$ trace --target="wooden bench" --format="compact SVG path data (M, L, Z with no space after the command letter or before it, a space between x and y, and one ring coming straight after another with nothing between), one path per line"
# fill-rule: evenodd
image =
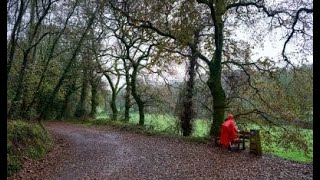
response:
M231 141L231 145L232 147L230 148L235 148L232 146L236 146L236 148L234 149L239 150L245 150L246 146L245 147L246 142L249 142L250 136L250 132L248 131L240 131L238 134L238 139L232 142ZM220 137L214 137L214 140L215 146L220 146ZM242 148L240 149L240 143L242 146Z
M252 153L258 156L262 156L262 152L261 143L259 130L251 129L253 130L247 131L240 131L238 134L238 139L235 141L231 142L231 151L235 150L237 151L241 150L245 150L246 146L245 145L246 142L249 142L250 146L250 153ZM215 146L220 146L220 137L215 137L214 140ZM240 144L242 144L242 148L240 150Z
M239 141L238 148L239 150L240 148L240 142L242 145L242 149L240 150L245 150L245 142L250 142L249 139L250 141L250 137L251 135L249 131L239 131L238 136Z

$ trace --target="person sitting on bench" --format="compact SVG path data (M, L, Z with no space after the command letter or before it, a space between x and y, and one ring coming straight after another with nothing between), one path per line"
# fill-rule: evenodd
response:
M220 144L222 145L229 150L231 150L231 144L238 141L238 130L236 126L234 118L232 114L229 114L227 119L225 121L221 126L220 133Z

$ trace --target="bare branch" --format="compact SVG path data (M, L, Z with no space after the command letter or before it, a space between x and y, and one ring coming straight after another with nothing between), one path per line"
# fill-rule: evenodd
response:
M227 10L234 8L244 7L253 6L254 6L259 9L262 9L263 12L267 14L268 17L272 17L278 14L282 13L290 15L287 11L283 10L278 10L272 11L267 9L265 5L264 6L263 1L260 0L256 2L243 2L239 1L241 2L231 4L227 6L226 7Z
M285 51L288 43L294 34L297 30L296 31L295 27L298 21L300 13L304 12L309 13L313 13L313 9L301 8L296 12L295 18L294 16L294 21L291 27L291 32L285 42L283 47L282 54L283 57L285 61L289 64L294 67L294 65L289 61L287 56L285 55Z

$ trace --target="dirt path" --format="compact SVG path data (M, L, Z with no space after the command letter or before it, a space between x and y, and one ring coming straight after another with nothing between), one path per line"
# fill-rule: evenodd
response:
M46 126L54 137L57 145L49 154L45 159L39 162L29 162L29 169L25 168L22 172L11 178L36 179L312 179L313 170L311 165L307 165L285 161L277 158L265 156L261 158L257 158L247 152L235 153L227 152L219 148L214 148L204 144L199 144L161 137L154 137L122 131L106 127L102 129L83 127L79 125L57 122L47 123Z

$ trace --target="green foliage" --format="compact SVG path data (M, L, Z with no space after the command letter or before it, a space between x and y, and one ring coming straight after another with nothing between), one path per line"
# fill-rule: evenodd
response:
M305 129L300 128L292 126L277 126L265 124L260 125L256 123L248 123L240 125L239 123L239 128L243 130L260 129L260 132L263 152L271 154L290 160L304 162L309 163L313 161L313 130Z
M198 119L194 121L193 126L193 130L194 128L192 135L192 136L197 137L205 137L209 135L210 128L210 124L209 122L205 120Z
M14 121L9 121L7 129L8 130L7 139L7 177L18 171L22 166L23 161L23 157L26 157L34 159L39 159L43 157L46 153L51 144L51 141L46 131L43 130L40 125L30 122L26 122L18 120Z
M313 120L311 115L313 111L313 91L312 93L313 85L313 78L312 69L304 69L300 67L294 70L290 69L283 70L278 68L275 72L274 71L272 76L256 73L251 75L251 85L257 89L252 88L246 83L247 79L241 79L246 76L241 72L234 73L235 78L233 79L229 78L228 86L235 86L231 88L233 93L228 94L230 111L236 114L245 114L248 112L258 110L270 121L272 121L277 124L285 125L289 124L295 126L299 126L302 128L312 128ZM243 119L249 119L253 121L261 119L261 117L250 113L246 116L242 116ZM238 98L231 98L236 97Z
M96 115L96 119L108 119L109 118L109 114L108 116L107 112L101 110L100 112L98 111Z
M61 93L53 99L54 100L50 102L50 106L49 107L50 111L48 111L47 118L50 119L54 119L60 112L63 102L63 96ZM45 88L40 91L38 96L39 102L37 110L37 112L41 112L42 109L44 104L45 104L48 97L49 96L50 96L53 90L47 87L49 89L45 89Z
M145 114L145 124L144 124L147 130L157 132L159 133L164 132L171 134L180 134L180 127L176 118L168 114L152 114L148 113L150 114ZM131 113L130 115L130 119L129 123L136 124L138 124L139 120L139 114L137 113Z
M10 156L7 152L7 175L8 177L12 175L15 171L16 172L22 168L22 165L20 161L17 156L11 155Z

